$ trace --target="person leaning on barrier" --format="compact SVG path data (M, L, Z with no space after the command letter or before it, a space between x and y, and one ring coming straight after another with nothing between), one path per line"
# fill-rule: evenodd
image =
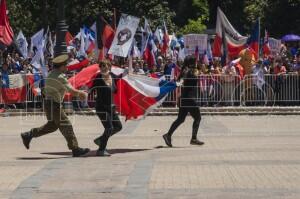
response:
M45 82L45 87L43 91L45 97L44 104L44 108L45 112L48 122L44 125L38 128L33 128L28 132L20 134L24 145L28 150L30 147L30 143L32 139L52 133L59 129L63 135L67 142L69 150L72 150L73 157L77 157L82 156L86 154L90 151L88 148L80 148L78 145L77 139L74 133L72 125L67 116L62 108L62 102L66 91L70 92L74 96L76 96L83 100L87 99L87 94L84 92L73 88L69 83L64 73L65 73L67 69L66 64L67 66L68 56L66 55L61 55L53 59L54 70L50 72Z
M173 123L170 128L167 134L163 135L163 138L167 146L172 147L172 143L171 138L176 129L185 121L186 116L190 113L194 120L192 130L192 136L190 144L195 145L202 145L205 143L198 140L197 135L201 119L201 115L200 110L198 106L197 99L198 79L199 71L196 66L196 60L195 56L189 56L185 58L184 64L184 68L183 68L180 76L179 77L179 81L182 76L184 81L183 84L182 93L180 98L179 111L177 119Z

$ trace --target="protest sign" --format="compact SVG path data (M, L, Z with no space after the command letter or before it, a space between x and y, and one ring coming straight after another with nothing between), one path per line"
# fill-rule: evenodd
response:
M269 38L269 43L271 54L271 55L275 56L279 54L280 52L281 45L281 41L273 38Z
M198 46L199 54L204 54L204 53L207 49L207 34L187 34L189 35L184 35L185 51L185 55L193 55L195 54L195 50Z

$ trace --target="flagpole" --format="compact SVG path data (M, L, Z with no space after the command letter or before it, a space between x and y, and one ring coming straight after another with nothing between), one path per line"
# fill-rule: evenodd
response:
M116 18L116 8L113 8L113 25L114 23L113 27L116 32L117 25L115 24L117 23Z
M260 42L261 42L260 35L261 34L260 29L260 16L258 19L258 30L259 28L258 35L259 40L258 43L258 59L262 58L261 57L261 54L260 45L261 47Z

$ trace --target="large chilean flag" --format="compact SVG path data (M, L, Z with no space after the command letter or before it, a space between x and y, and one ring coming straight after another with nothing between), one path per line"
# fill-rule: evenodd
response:
M138 119L144 116L153 109L160 105L164 100L168 93L176 89L176 85L174 82L166 81L161 79L151 78L146 76L132 75L128 75L120 79L117 83L117 88L118 90L114 97L115 103L119 112L126 117L126 120L134 119Z
M217 16L216 29L216 37L214 41L213 50L213 56L218 57L222 57L223 50L224 46L222 45L222 41L226 41L227 47L228 56L232 58L238 56L239 52L245 48L247 43L247 37L243 36L237 31L235 29L228 20L227 18L220 8L218 8Z
M140 118L146 115L150 111L154 108L161 104L167 95L172 91L176 89L176 85L175 82L166 81L163 77L159 79L145 76L137 75L130 74L123 77L117 81L117 93L114 94L114 98L115 102L118 112L125 116L127 120ZM80 72L68 80L74 88L79 88L85 85L92 89L92 82L100 71L98 64L96 64L85 68ZM119 76L124 73L124 69L116 67L112 67L112 71L115 75Z

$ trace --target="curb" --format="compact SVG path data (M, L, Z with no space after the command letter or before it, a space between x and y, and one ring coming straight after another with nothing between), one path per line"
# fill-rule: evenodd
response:
M300 115L300 107L201 107L200 110L203 115L222 115L226 116L227 115L229 116L248 115ZM22 109L16 110L10 110L3 113L0 113L0 117L19 116L25 116L44 115L42 109L30 109L26 111ZM147 115L151 116L173 116L178 114L178 108L159 108L154 110ZM72 114L90 116L95 115L95 110L91 109L87 109L79 111L66 110L67 115L74 115Z

